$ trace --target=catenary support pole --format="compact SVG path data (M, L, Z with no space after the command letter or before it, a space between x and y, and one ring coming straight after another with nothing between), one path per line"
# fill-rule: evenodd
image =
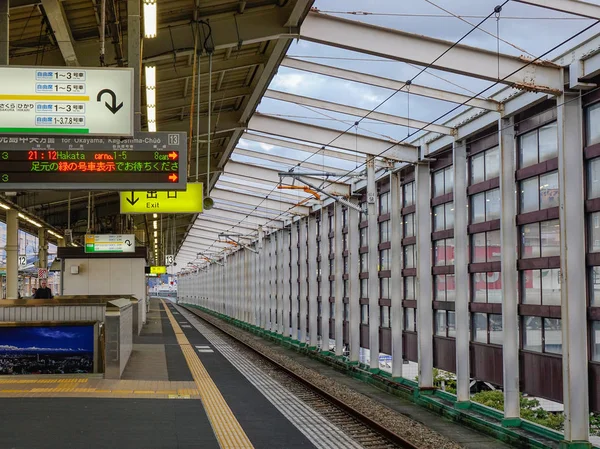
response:
M368 286L369 308L369 338L370 368L373 372L379 370L379 359L380 347L379 340L380 318L379 295L379 254L378 245L379 241L378 222L377 193L377 189L375 177L375 158L371 157L367 157L366 163L367 169L367 197L368 243L369 247L368 258L368 267L369 273Z
M391 315L392 361L392 377L397 378L402 377L403 371L403 350L402 346L403 330L403 310L402 303L404 287L402 273L403 261L402 246L403 230L401 210L402 206L402 188L400 182L400 173L395 173L390 176L390 197L391 219L390 226L391 248Z
M349 306L348 333L350 351L349 356L349 361L355 363L359 362L360 352L360 290L359 267L359 252L360 232L359 227L360 213L356 210L352 208L348 208L348 235L347 239L348 245L348 290ZM355 198L350 201L357 207L358 202Z
M299 222L299 294L300 305L299 328L299 336L298 338L301 345L305 345L307 341L307 307L308 305L307 300L308 296L307 273L307 219L303 218Z
M291 226L291 332L292 332L291 336L293 341L299 341L298 332L299 299L299 251L298 247L299 243L299 223L293 223Z
M344 306L343 302L344 290L344 281L343 277L344 271L343 240L343 209L341 204L336 202L334 206L334 262L335 278L334 285L335 291L331 293L334 295L335 307L334 325L335 353L336 356L342 356L344 347L343 328L344 317L343 312Z
M321 289L320 293L321 299L321 350L328 353L330 349L329 339L330 341L330 299L332 293L330 289L330 241L330 217L329 208L327 207L321 209L321 222L320 263Z
M309 217L308 222L308 286L309 336L309 347L316 349L318 345L318 295L317 272L317 220L314 215Z

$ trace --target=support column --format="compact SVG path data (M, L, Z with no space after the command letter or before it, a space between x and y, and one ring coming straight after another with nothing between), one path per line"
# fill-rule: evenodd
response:
M300 264L299 269L299 297L300 303L299 330L298 339L301 345L305 345L307 341L307 299L308 294L307 275L307 232L306 219L301 219L299 222L299 260Z
M257 326L258 326L264 329L264 323L263 319L264 315L263 310L263 283L264 285L263 272L264 270L262 260L263 262L264 250L263 251L264 243L264 232L262 228L263 227L259 227L258 234L258 245L257 249L258 251L256 263L256 277L257 281L256 283L257 291L256 291L258 319Z
M0 2L0 65L9 65L9 31L10 15L9 17L10 0L5 0Z
M252 286L251 290L252 298L252 320L251 324L254 326L259 326L260 324L259 316L258 283L258 265L259 257L258 253L252 253L251 257L253 262L250 267L251 273L251 280ZM258 251L259 245L258 240L254 246L254 250Z
M277 267L277 333L280 335L284 335L285 330L284 321L284 314L283 310L285 290L286 274L284 266L285 266L284 239L285 230L277 232L277 247L276 251L278 264Z
M516 150L514 124L514 118L500 119L500 186L501 208L501 249L502 309L503 341L504 414L503 426L518 426L520 422L519 370L519 339L518 316L518 274L517 269L518 237L515 222L517 207L516 203L515 158Z
M264 330L270 330L270 284L269 249L269 243L266 239L263 241L262 260L262 267L261 265L262 272L261 277L263 281L262 290L262 308L263 316L262 320Z
M48 250L47 231L43 228L38 228L38 250L39 268L48 268Z
M329 277L330 273L329 257L330 253L330 243L329 236L330 232L329 207L321 209L321 236L320 253L321 260L320 265L321 287L320 295L321 297L321 341L322 339L321 350L329 354L330 318L330 299L331 294Z
M468 248L468 217L466 145L465 141L454 142L453 151L454 191L454 211L455 221L454 225L455 287L456 351L457 383L457 404L468 404L470 400L470 346L469 323L470 319L469 308L469 282L468 265L469 261Z
M243 280L243 303L244 315L243 322L251 324L251 317L250 313L251 311L250 302L251 294L250 292L251 286L249 282L249 259L251 255L250 250L244 249L244 257Z
M276 282L277 278L276 269L277 264L276 245L276 233L271 233L269 245L270 250L269 263L270 273L269 277L270 281L269 296L269 330L272 332L276 332L276 297L277 289Z
M6 210L6 266L6 299L18 299L18 229L19 225L18 220L18 213L15 209Z
M589 441L589 389L588 372L586 287L584 185L585 174L583 164L582 107L580 95L564 94L558 98L558 159L560 207L559 211L560 227L561 263L561 301L563 369L563 397L565 417L564 427L565 447L591 448Z
M348 207L348 273L349 277L348 284L349 312L349 319L348 326L350 353L349 358L350 362L358 363L360 354L360 290L359 267L359 251L360 237L359 222L360 220L358 211ZM352 198L351 203L358 206L358 201Z
M299 309L298 305L299 293L299 268L298 264L299 252L298 248L299 238L299 231L298 227L300 223L292 223L291 228L291 333L292 340L297 341L299 340L298 333L298 319Z
M282 280L283 284L282 288L283 292L282 303L282 334L285 338L290 336L290 297L291 291L290 280L291 276L290 261L290 230L286 229L282 229L283 245L283 272Z
M317 265L317 221L315 216L310 216L308 219L308 280L309 328L309 348L316 349L318 345L318 300Z
M128 22L128 45L127 62L129 67L134 69L134 131L141 131L141 37L141 28L140 23L141 9L140 0L127 0Z
M224 254L223 261L223 265L221 268L221 283L222 287L221 292L222 292L221 297L221 302L220 306L218 310L221 313L225 314L225 307L227 295L227 277L226 270L228 262L227 259L227 254Z
M391 321L392 355L392 378L401 378L403 373L403 310L402 304L404 287L404 281L402 276L403 258L402 246L403 230L401 210L402 206L402 190L400 182L400 173L395 173L390 176L391 220L390 224L391 244Z
M368 243L369 247L368 262L369 277L368 282L369 312L369 341L370 363L370 371L379 372L379 364L380 342L379 338L380 320L379 293L379 276L378 223L377 190L375 176L375 157L367 157L367 195Z
M429 163L420 163L415 167L416 207L416 250L418 318L418 330L419 388L424 389L433 388L433 326L431 258L431 238L430 175Z
M334 208L335 219L334 242L334 247L335 293L333 291L335 303L335 321L334 325L335 351L335 356L342 356L344 344L343 335L343 322L344 318L343 313L344 280L343 279L344 267L343 244L343 211L341 203L335 203Z

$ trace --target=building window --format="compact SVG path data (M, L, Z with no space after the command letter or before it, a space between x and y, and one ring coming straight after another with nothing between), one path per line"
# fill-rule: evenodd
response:
M589 214L589 252L600 252L600 212L596 212Z
M335 297L335 291L334 282L336 281L329 281L329 285L330 297Z
M519 140L519 168L523 168L552 159L558 156L558 144L557 125L555 121L554 123L547 125L522 135Z
M346 274L348 273L348 256L343 256L343 273Z
M349 317L349 304L345 303L343 303L343 319L344 321L348 321Z
M361 247L365 247L368 246L368 227L364 227L360 229L360 242L359 246Z
M389 213L389 203L390 197L389 192L388 192L380 194L379 197L379 214L382 215Z
M416 330L416 319L415 321L416 313L416 309L412 308L405 308L404 315L404 330L407 331L415 332Z
M433 243L434 257L434 265L439 266L454 265L454 239L450 238L451 239L446 239L438 240Z
M380 323L381 327L386 328L392 327L390 325L390 307L388 306L381 306L380 309Z
M414 255L415 249L415 245L406 245L408 246L404 246L404 268L415 268L415 259Z
M433 198L453 192L453 187L454 183L453 176L453 167L450 167L437 171L433 173Z
M343 251L349 250L348 249L348 235L349 234L346 233L342 234L343 246Z
M587 188L587 195L588 199L592 199L600 197L600 158L589 160L588 165ZM600 130L598 130L599 136L600 134Z
M434 301L455 301L455 288L454 275L434 275Z
M493 303L502 303L502 281L500 272L483 272L481 273L471 273L472 286L471 290L472 294L472 302Z
M453 229L454 225L454 202L449 202L433 207L433 232L437 231Z
M379 270L377 271L383 271L390 270L390 253L389 249L385 249L387 250L381 250L379 254Z
M368 272L368 252L366 252L360 254L360 272Z
M348 210L349 209L346 208L342 209L342 224L344 228L347 226L348 222Z
M343 297L346 298L348 297L348 283L349 281L347 279L343 281Z
M361 323L364 324L369 324L369 306L368 304L364 304L362 305L361 306Z
M591 328L591 360L593 361L600 362L600 321L593 321Z
M471 196L471 222L472 224L495 220L500 218L500 194L499 189L493 189L488 191L482 192Z
M415 215L413 212L412 214L404 215L403 217L404 233L403 237L411 237L415 236Z
M480 263L501 261L500 231L491 231L471 235L471 263Z
M390 241L389 226L389 221L384 221L380 223L379 224L379 243L383 243L388 242Z
M368 289L368 279L360 279L360 297L363 298L369 298Z
M589 146L600 143L600 102L586 109L586 146Z
M527 270L521 271L521 281L522 301L524 304L547 305L554 305L561 306L560 269L536 269L534 270Z
M551 220L547 221L528 224L521 227L521 253L520 257L524 259L531 258L545 257L560 256L560 235L559 220Z
M558 171L534 177L521 181L520 186L521 191L520 196L520 213L525 213L559 206L559 198Z
M456 330L455 321L455 311L435 310L435 335L438 336L451 337L455 337Z
M330 307L330 319L335 319L335 315L336 307L335 303L331 302L329 303Z
M380 278L380 295L379 297L383 299L390 299L390 278Z
M414 181L409 183L408 183L403 186L403 207L406 207L411 206L415 204L415 185Z
M479 153L471 157L470 162L470 184L475 184L495 178L499 176L499 147L495 147Z
M591 267L590 291L590 306L595 307L600 307L600 266Z
M559 319L524 316L522 318L524 323L523 344L523 349L531 351L558 354L562 354L562 341L561 320Z
M476 342L487 344L493 344L502 345L502 315L496 314L474 313L472 315L472 340Z
M416 296L415 295L415 277L413 276L407 276L409 277L404 277L404 299L407 300L414 300Z

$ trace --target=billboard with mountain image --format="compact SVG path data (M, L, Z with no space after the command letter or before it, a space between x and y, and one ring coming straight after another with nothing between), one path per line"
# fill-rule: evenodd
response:
M59 374L92 373L94 364L94 326L89 324L84 326L38 326L0 327L0 375L45 374Z

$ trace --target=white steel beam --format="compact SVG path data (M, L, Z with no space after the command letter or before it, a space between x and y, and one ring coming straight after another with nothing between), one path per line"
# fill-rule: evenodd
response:
M233 156L239 155L269 161L274 163L278 163L293 167L299 166L302 169L307 169L319 171L339 171L340 167L333 167L321 164L306 162L302 162L298 160L272 154L251 150L244 149L237 147L234 152Z
M79 66L79 64L75 50L73 37L61 3L59 0L42 0L42 4L47 17L62 55L67 66Z
M221 200L240 203L266 209L269 209L282 212L287 212L296 215L308 215L310 211L310 208L305 206L294 206L290 208L286 204L273 199L261 198L236 192L231 192L215 188L211 193L211 198L218 200Z
M370 119L385 123L408 127L415 129L423 129L427 131L448 135L454 135L456 131L447 126L432 124L428 124L428 122L421 121L379 112L372 112L366 109L331 102L284 92L273 90L268 90L264 96L273 99L321 109L351 115L357 117L363 117L367 116Z
M598 4L594 4L578 0L514 0L518 2L553 10L584 17L592 19L600 20L600 7Z
M305 61L298 59L287 57L282 61L281 66L346 80L388 89L398 91L409 92L405 82L363 73L311 62ZM489 99L471 99L470 96L446 91L412 83L410 86L410 94L420 96L426 97L459 104L463 104L491 111L501 111L501 104L497 101Z
M356 152L350 153L341 151L334 149L323 149L322 147L312 146L304 144L266 136L257 134L245 133L242 138L244 139L267 144L284 148L287 148L311 154L319 153L317 155L340 159L352 162L356 162L363 153L359 153L358 157ZM376 160L376 165L383 165L381 161Z
M230 231L232 227L231 223L221 221L211 220L206 220L199 217L190 230L200 229L198 230L207 229L221 232ZM254 231L258 228L242 225L238 225L236 228L245 230L250 231Z
M220 179L216 187L224 190L239 189L265 196L271 193L274 199L292 203L297 203L302 200L311 197L300 190L301 196L297 196L289 193L285 193L281 190L277 190L273 192L269 189L246 185L240 182L231 182ZM309 201L309 205L315 203L315 201ZM240 181L237 177L234 181Z
M300 25L301 20L305 15L314 2L314 0L297 0L295 3L287 21L285 24L286 27L296 27Z
M311 125L296 121L266 116L262 114L257 113L249 120L248 129L282 137L302 140L316 144L339 148L349 151L355 151L374 156L379 156L398 161L414 162L418 160L418 150L414 146L389 140L375 138L353 133L343 133L339 130Z
M212 210L202 213L211 219L226 219L232 221L232 226L235 226L235 222L241 222L241 224L246 226L254 224L258 226L267 226L268 221L269 222L268 226L275 229L282 227L282 220L260 218L255 216L249 217L244 214L236 212L232 212L225 208L226 209L213 208Z
M280 183L279 172L275 170L265 168L258 165L229 161L225 167L223 174L226 176L240 177L255 182L266 183L275 185ZM333 182L324 189L331 194L341 196L348 196L350 193L350 186L346 184ZM307 180L311 180L317 184L323 181L317 178L305 177Z
M422 65L429 65L452 46L451 42L373 25L314 12L310 12L302 25L300 37L305 40L326 45L395 60ZM433 64L433 68L491 81L507 78L504 83L528 90L543 91L558 95L563 89L559 66L549 62L536 62L525 67L528 61L522 58L510 56L459 44Z
M219 211L227 211L237 213L241 215L249 217L245 220L250 220L256 218L266 220L284 221L292 218L293 216L287 213L277 211L261 209L257 209L246 204L230 203L225 204L220 201L213 209L215 213Z

